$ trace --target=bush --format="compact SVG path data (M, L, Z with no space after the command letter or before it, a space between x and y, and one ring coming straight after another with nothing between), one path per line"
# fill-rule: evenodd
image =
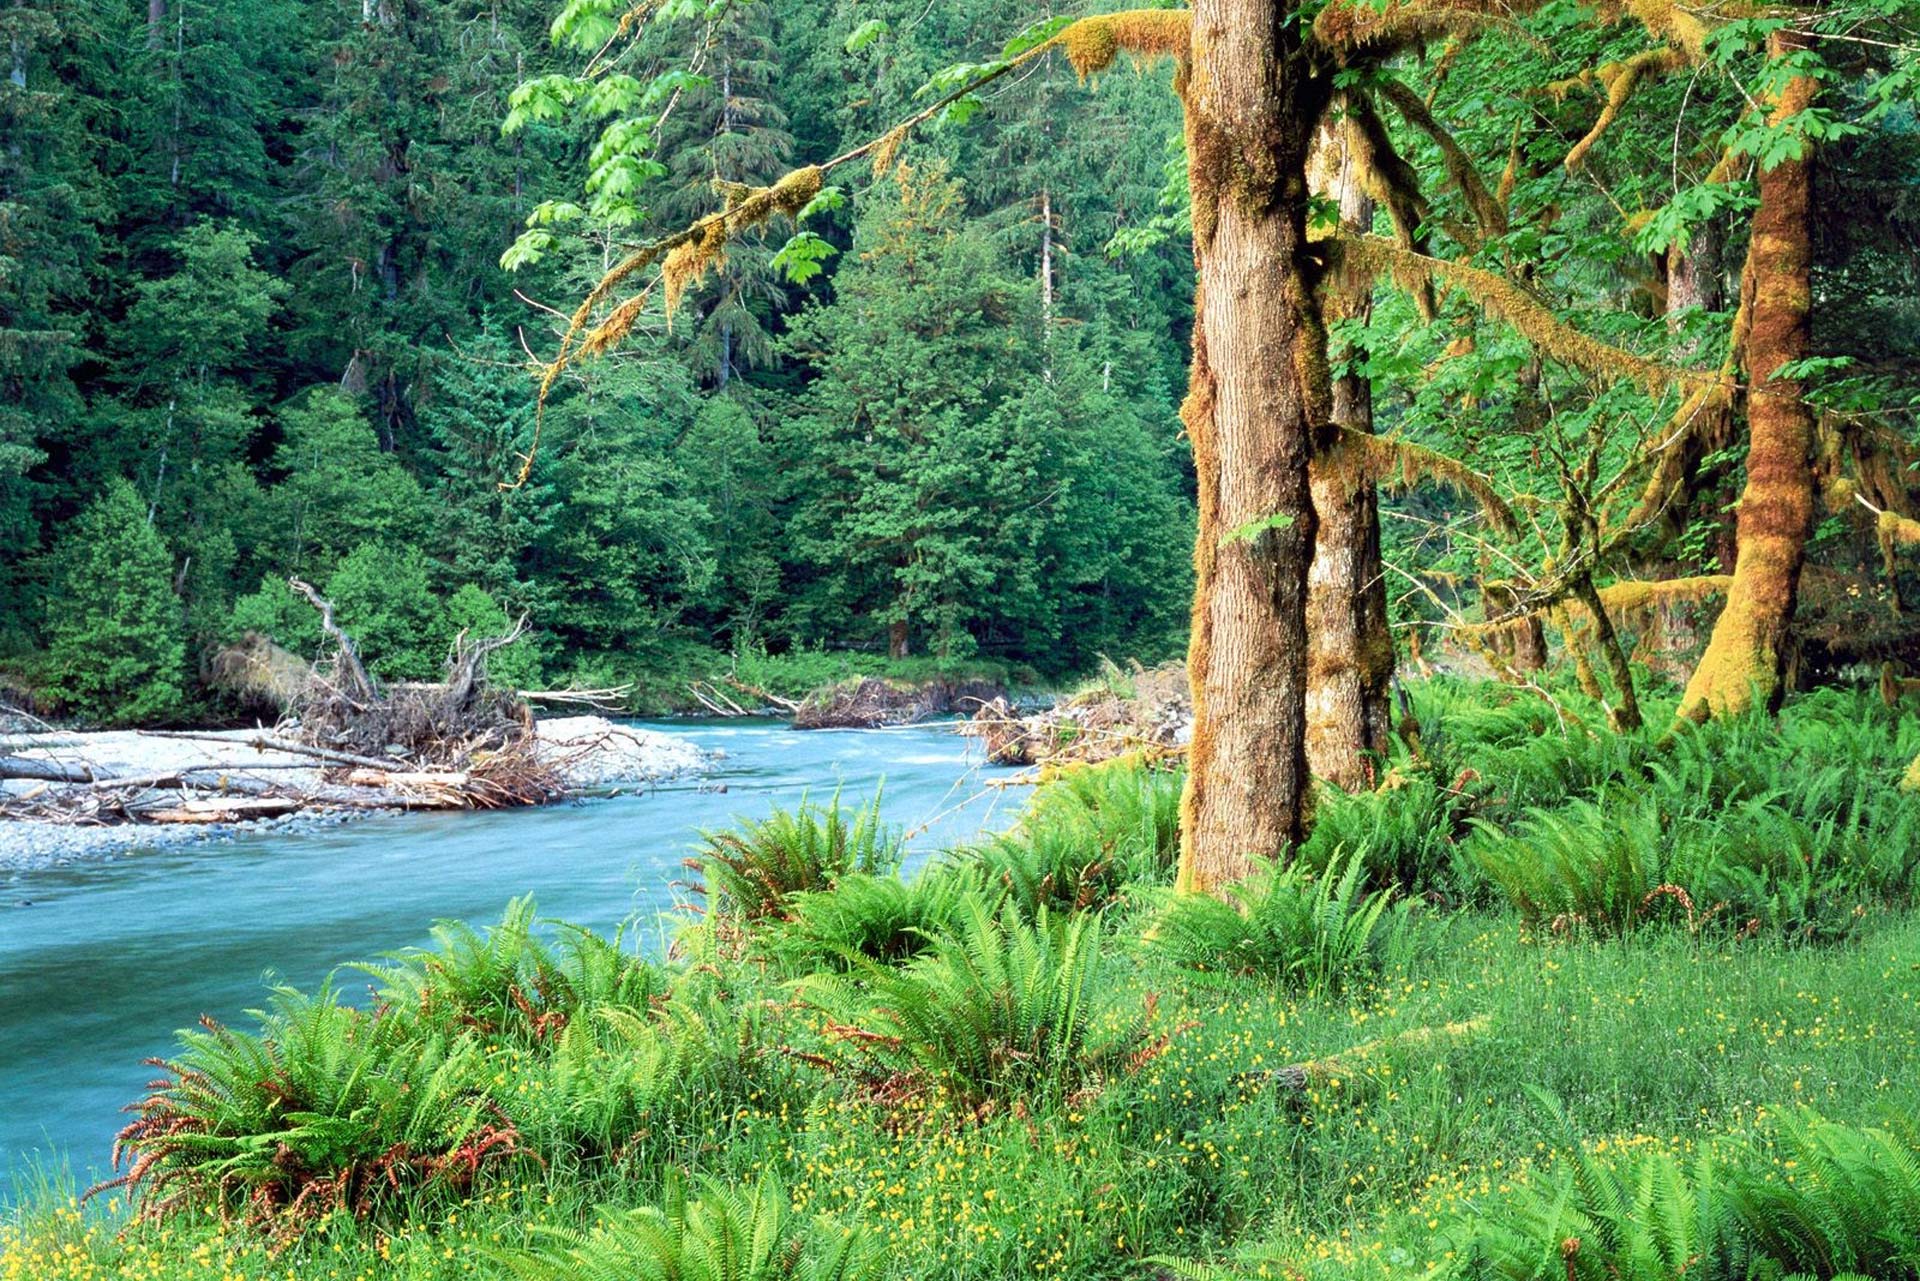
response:
M1299 862L1279 870L1268 864L1247 880L1225 888L1225 897L1182 895L1170 898L1152 934L1153 947L1179 964L1195 970L1267 977L1314 992L1335 988L1359 976L1374 972L1401 922L1399 910L1389 916L1391 891L1365 892L1366 866L1362 853L1338 855L1319 873Z
M880 821L878 796L859 810L843 809L837 795L825 806L804 802L794 811L778 810L766 819L742 821L734 831L704 834L705 849L686 864L703 872L710 908L718 917L747 922L786 918L793 895L830 889L842 876L852 872L874 874L893 871L900 862L903 840L898 830Z
M689 1201L684 1180L671 1180L662 1207L645 1206L611 1213L587 1233L550 1229L548 1247L509 1259L514 1274L537 1281L632 1281L655 1278L676 1281L864 1281L880 1274L886 1260L883 1242L863 1229L795 1212L778 1177L767 1171L745 1192L706 1178L698 1181L700 1197Z
M989 902L975 895L962 904L951 927L927 952L898 970L864 962L849 976L817 976L800 982L802 997L837 1024L836 1067L869 1085L901 1096L937 1090L973 1113L1017 1099L1059 1098L1120 1067L1144 1040L1144 1019L1119 1018L1101 999L1102 946L1098 919L1082 914L1056 920L1045 913L1030 925L1010 903L996 916Z

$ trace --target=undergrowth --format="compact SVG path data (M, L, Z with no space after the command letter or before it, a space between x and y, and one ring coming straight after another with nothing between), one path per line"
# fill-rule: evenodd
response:
M1578 700L1435 682L1419 690L1422 748L1382 762L1381 791L1317 799L1315 834L1288 866L1266 870L1228 902L1171 899L1179 779L1122 762L1043 786L1017 830L897 879L897 842L872 812L816 804L712 838L707 915L678 936L669 961L537 917L520 901L489 931L444 925L430 947L372 963L369 1001L275 990L252 1026L187 1033L126 1134L126 1189L141 1219L42 1188L0 1225L0 1278L320 1279L587 1276L1000 1278L1014 1275L1623 1278L1916 1276L1915 1115L1920 1115L1920 917L1912 912L1917 802L1895 787L1920 731L1868 699L1829 693L1798 700L1780 720L1613 737Z

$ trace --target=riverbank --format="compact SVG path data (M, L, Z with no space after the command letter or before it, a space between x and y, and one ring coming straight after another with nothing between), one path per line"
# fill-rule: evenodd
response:
M219 794L222 784L239 778L315 795L317 801L289 812L230 822L156 824L140 822L88 823L36 818L0 818L0 870L111 856L134 849L163 848L278 828L322 827L389 810L376 806L329 806L330 786L323 780L323 763L306 755L272 748L254 731L213 731L196 738L165 737L136 731L52 732L0 734L0 755L57 766L85 768L101 778L132 778L171 774L205 780L207 795ZM558 771L570 796L598 795L700 773L710 766L715 756L682 738L590 715L536 721L537 755ZM0 798L26 798L45 785L19 779L0 781Z

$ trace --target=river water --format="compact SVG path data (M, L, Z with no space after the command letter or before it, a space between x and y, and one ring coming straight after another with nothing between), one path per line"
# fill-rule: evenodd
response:
M649 793L532 810L381 817L338 826L141 851L90 863L0 874L0 1204L31 1170L63 1162L83 1186L102 1173L122 1106L155 1074L141 1060L170 1052L173 1031L205 1014L246 1026L244 1011L261 1005L267 978L311 989L339 964L426 942L437 919L492 920L516 894L535 894L542 914L609 931L628 921L657 938L685 898L682 863L702 831L840 790L843 803L864 803L880 788L885 817L909 831L909 868L938 850L1011 822L1020 794L986 787L978 742L938 725L889 730L796 732L777 722L722 721L648 724L727 754L706 778L666 784Z

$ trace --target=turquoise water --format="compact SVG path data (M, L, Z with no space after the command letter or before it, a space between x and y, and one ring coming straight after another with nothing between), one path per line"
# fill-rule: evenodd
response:
M308 832L281 832L133 853L86 864L0 875L0 1200L33 1164L64 1162L84 1186L103 1171L120 1110L154 1074L141 1060L169 1052L173 1031L205 1014L245 1024L244 1010L260 1005L266 977L310 988L341 964L426 941L435 919L493 920L514 895L533 893L543 914L610 931L628 920L655 932L685 898L682 863L700 831L840 789L843 802L865 802L884 781L883 812L910 832L910 867L938 849L1010 822L1021 794L984 787L978 742L938 725L896 730L794 732L779 723L724 721L650 725L728 754L705 779L668 784L650 793L533 810L382 817Z

